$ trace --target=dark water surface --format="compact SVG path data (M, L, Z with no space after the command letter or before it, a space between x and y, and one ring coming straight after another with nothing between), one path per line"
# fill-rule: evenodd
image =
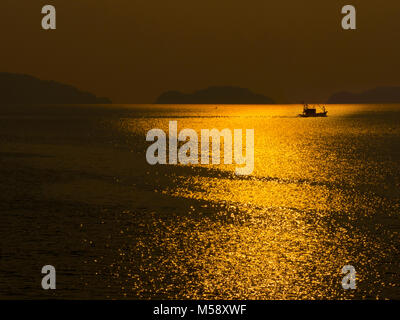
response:
M1 237L0 298L156 298L295 299L400 298L400 105L338 105L328 107L329 118L300 119L295 116L302 109L298 106L94 106L0 107L0 231ZM145 141L146 132L154 127L168 131L168 120L177 120L179 129L255 129L255 169L250 177L234 176L235 165L151 166L146 163L145 152L150 143ZM55 265L57 272L57 291L41 290L41 267L47 264ZM349 263L357 269L357 290L343 291L341 268Z

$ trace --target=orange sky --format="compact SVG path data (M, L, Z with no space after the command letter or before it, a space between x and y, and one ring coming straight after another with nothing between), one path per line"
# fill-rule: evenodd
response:
M315 0L245 0L81 0L77 1L55 0L0 0L0 34L2 43L0 53L0 71L23 73L71 84L101 96L107 96L117 103L152 103L161 92L168 90L191 91L213 85L234 85L248 88L282 102L325 101L331 93L341 90L359 91L381 85L400 85L400 45L398 38L400 31L400 2L393 0L378 1L374 0L327 1ZM341 29L341 7L351 3L357 7L357 31L345 31ZM45 31L41 29L41 7L46 4L55 5L57 10L57 31Z

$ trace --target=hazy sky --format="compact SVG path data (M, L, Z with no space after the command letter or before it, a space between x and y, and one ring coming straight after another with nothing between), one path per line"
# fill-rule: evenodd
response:
M2 43L0 53L0 71L31 74L40 78L68 83L101 96L106 96L118 103L152 103L163 90L178 90L189 92L212 85L234 85L248 88L283 102L325 101L332 92L344 90L358 91L381 85L400 85L400 2L393 0L378 1L374 0L273 0L73 0L0 0L0 34ZM357 31L344 31L341 27L341 7L347 4L353 4L357 10ZM46 4L53 4L57 10L57 31L41 30L41 7Z

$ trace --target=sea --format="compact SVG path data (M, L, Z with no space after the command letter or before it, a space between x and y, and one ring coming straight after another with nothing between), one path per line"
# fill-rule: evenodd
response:
M327 105L328 118L300 118L301 105L33 105L0 105L0 299L271 299L400 299L400 105ZM151 143L145 140L147 132L156 127L168 133L169 121L177 121L178 130L192 129L199 133L203 129L254 129L254 171L246 176L235 175L236 164L149 165L146 160L146 151ZM57 290L42 290L42 270L46 264L56 268ZM356 289L343 289L343 266L352 266L355 271Z

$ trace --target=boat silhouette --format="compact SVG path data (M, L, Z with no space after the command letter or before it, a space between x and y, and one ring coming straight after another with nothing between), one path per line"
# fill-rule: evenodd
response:
M297 116L304 117L327 117L328 110L327 112L325 106L320 107L322 110L322 112L317 112L317 109L314 107L310 107L308 104L304 103L303 108L303 113L302 113Z

